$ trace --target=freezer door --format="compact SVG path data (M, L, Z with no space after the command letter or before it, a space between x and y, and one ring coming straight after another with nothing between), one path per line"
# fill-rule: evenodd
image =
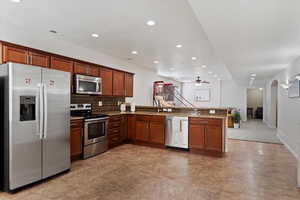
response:
M68 169L70 169L70 141L69 137L70 133L70 73L56 70L48 69L44 68L42 71L42 80L44 87L44 129L42 145L43 153L42 175L44 179L45 178L52 176Z
M9 172L9 180L8 189L12 190L31 183L40 180L42 175L41 161L42 157L41 152L40 125L40 109L39 86L41 83L41 68L26 65L9 63L9 120L9 136L8 140L9 146L9 164L8 168Z

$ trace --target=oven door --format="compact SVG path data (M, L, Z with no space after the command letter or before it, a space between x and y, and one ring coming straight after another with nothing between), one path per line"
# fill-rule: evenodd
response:
M91 119L85 120L84 135L84 145L89 145L95 143L101 142L107 140L108 121L108 118L103 118L101 119Z
M79 94L94 94L98 95L102 94L102 89L101 78L97 77L93 77L80 75L76 75L76 93Z

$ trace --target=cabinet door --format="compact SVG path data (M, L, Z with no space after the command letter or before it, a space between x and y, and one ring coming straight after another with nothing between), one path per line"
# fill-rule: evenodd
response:
M125 80L125 73L123 72L117 71L113 71L113 95L116 96L124 96L125 94L125 86L124 88Z
M125 96L128 97L133 97L133 88L134 80L134 76L133 74L125 73Z
M99 75L99 67L95 66L90 66L89 69L88 75L91 76L98 77Z
M149 122L147 121L138 121L140 120L136 121L136 139L137 141L148 142L149 140Z
M13 62L25 64L28 64L28 51L25 49L14 47L4 45L3 48L3 62Z
M110 69L105 68L101 68L100 71L100 76L102 79L102 95L107 96L112 96L113 94L113 71Z
M55 57L51 57L51 68L53 69L69 72L73 72L73 61L61 58Z
M222 152L222 128L221 126L211 125L207 125L205 136L205 146L206 150L208 150Z
M127 124L128 122L127 128L128 140L134 141L136 138L136 130L135 132L136 124L136 119L135 115L128 115L127 118Z
M99 75L99 68L96 66L89 65L84 63L75 62L74 65L74 73L76 74L80 74L85 75L98 77Z
M120 139L122 144L125 140L127 140L128 136L127 127L127 116L125 115L123 115L121 121L121 134Z
M150 122L150 142L160 144L165 144L165 124L161 122Z
M189 148L202 149L206 148L205 147L205 135L206 125L198 124L189 124Z
M71 145L70 143L71 149L71 156L73 156L80 155L82 152L82 129L80 128L72 128L71 131Z
M49 65L50 57L47 55L35 52L31 52L30 50L29 55L29 64L37 66L41 66L42 67L48 68L50 67Z

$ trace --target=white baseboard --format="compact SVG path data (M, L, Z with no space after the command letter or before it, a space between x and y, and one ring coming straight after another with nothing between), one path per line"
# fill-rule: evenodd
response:
M282 131L278 129L277 130L277 136L278 138L285 146L293 155L296 159L297 161L297 163L298 167L297 165L298 170L297 170L298 172L297 173L298 186L300 189L300 160L296 151L292 149L290 145L286 142L286 134Z

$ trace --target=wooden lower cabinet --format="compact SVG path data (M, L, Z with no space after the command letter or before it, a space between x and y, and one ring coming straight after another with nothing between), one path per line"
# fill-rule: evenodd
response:
M108 129L108 148L113 148L121 144L122 144L124 135L123 137L122 135L124 132L122 121L122 118L125 116L119 115L114 115L116 116L111 116L109 120Z
M194 149L192 148L201 149L205 149L205 133L206 125L196 124L191 124L190 122L189 129L189 148Z
M136 117L136 127L135 132L136 138L134 139L138 142L148 143L150 144L163 145L164 147L165 141L165 118L166 117L162 116L141 115L140 115Z
M149 122L147 121L141 120L137 120L136 123L136 141L147 142L149 141Z
M75 160L76 158L80 158L82 154L83 136L83 120L71 120L71 123L70 144L71 160Z
M129 114L128 116L127 114L127 140L130 142L134 142L136 139L136 116L134 115Z
M223 144L224 145L225 143L223 137L223 128L222 119L215 119L207 118L209 119L202 118L198 118L192 117L194 118L189 118L189 147L191 151L197 151L197 150L205 152L213 152L222 155L224 148Z
M161 144L165 144L165 123L159 122L154 122L150 121L149 128L149 141L152 143Z

